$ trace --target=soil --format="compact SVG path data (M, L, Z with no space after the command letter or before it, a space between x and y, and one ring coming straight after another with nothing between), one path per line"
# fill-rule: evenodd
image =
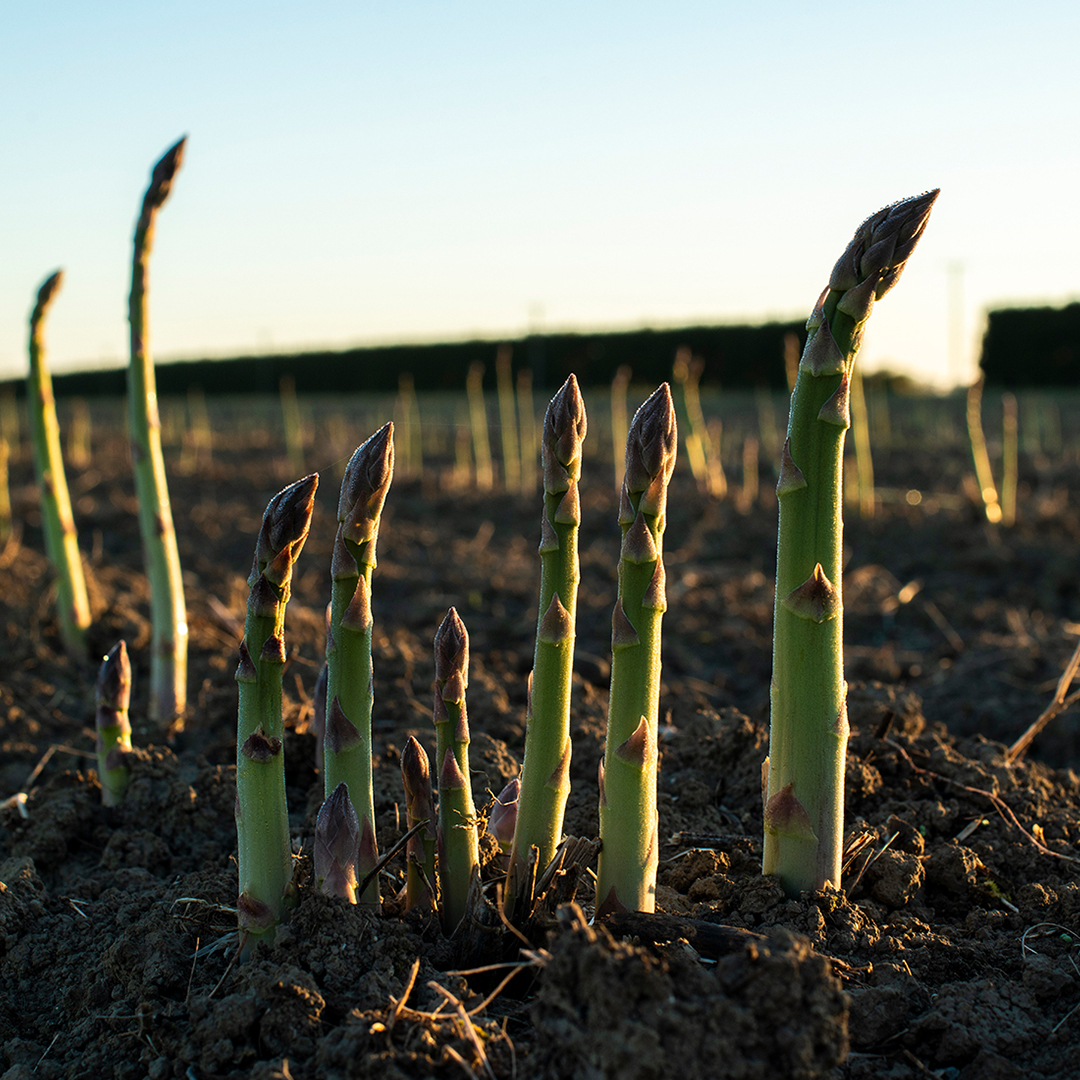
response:
M211 404L216 427L211 457L176 422L167 431L167 461L191 626L188 717L171 741L146 722L149 614L130 472L116 404L94 405L93 456L68 472L96 617L86 658L64 657L53 613L54 594L26 446L11 464L16 533L0 551L0 799L10 797L0 813L0 1078L443 1077L612 1078L695 1077L1000 1080L1072 1076L1080 1053L1080 737L1068 712L1049 726L1021 764L1007 765L1002 752L1047 705L1077 639L1079 513L1068 497L1080 477L1076 451L1023 455L1018 525L990 526L970 495L969 463L956 425L904 440L900 423L876 462L883 498L872 520L848 512L845 599L850 724L844 888L788 898L761 870L760 768L767 746L776 503L767 469L750 501L702 497L684 465L676 473L665 542L669 607L664 621L658 910L669 918L638 924L590 925L591 881L528 946L506 935L503 966L481 972L428 914L370 914L308 888L274 944L236 963L234 782L237 648L254 540L268 497L296 476L272 423L274 403ZM473 786L479 803L517 773L535 626L539 498L454 487L452 425L431 425L423 481L398 475L386 506L375 581L376 805L381 850L400 837L404 818L397 757L410 734L431 749L432 635L451 604L469 627ZM288 608L285 688L287 788L299 878L306 879L321 788L309 723L322 650L337 488L348 452L391 413L344 416L348 403L315 403L305 467L322 471L316 515ZM610 457L598 432L585 468L568 834L597 834L597 764L603 746L618 533ZM135 665L133 781L122 807L102 808L93 756L93 660L124 637ZM736 483L742 447L725 419Z

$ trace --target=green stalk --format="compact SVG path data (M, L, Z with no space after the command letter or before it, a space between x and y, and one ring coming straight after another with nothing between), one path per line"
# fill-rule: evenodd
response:
M661 663L661 623L666 604L665 575L662 556L668 486L675 464L677 444L676 416L668 384L664 383L648 398L633 417L627 440L619 519L623 534L618 574L619 591L613 615L612 646L613 653L606 744L599 775L601 848L597 884L597 915L617 911L654 912L658 858L656 785L657 781L657 732Z
M611 384L611 400L612 444L614 467L615 491L621 491L623 479L625 447L628 429L627 404L627 394L632 373L631 368L627 365L621 365L616 371Z
M132 750L131 731L128 713L131 688L131 668L125 643L122 639L103 659L97 679L96 751L103 806L117 806L122 802L129 780L129 770L124 761L124 754Z
M468 679L469 644L467 631L455 609L451 607L435 635L436 689L434 699L434 721L437 742L436 759L440 767L437 845L441 920L444 933L450 937L461 923L468 909L469 893L479 873L479 852L477 818L472 795L468 757L469 732L465 696Z
M1014 526L1016 519L1017 488L1018 476L1018 430L1017 401L1015 395L1010 392L1002 394L1003 434L1002 473L1001 496L1002 524L1007 527Z
M46 361L43 337L43 325L46 313L62 281L62 271L56 271L40 288L30 321L28 395L28 409L35 464L40 492L43 527L46 549L57 576L57 612L62 641L70 654L85 659L87 629L90 623L90 611L64 467L51 378Z
M342 482L338 508L339 524L331 564L332 585L330 627L327 638L327 705L324 742L324 790L327 797L344 781L360 822L360 848L357 872L361 882L374 868L378 860L372 780L372 751L371 722L373 695L371 589L380 517L393 474L394 462L393 423L388 423L353 452ZM378 879L374 876L358 902L376 908L380 901Z
M853 437L855 444L860 516L867 520L873 518L876 505L875 485L869 427L869 418L862 377L861 368L853 365L851 369L850 392L850 405Z
M993 477L981 416L981 409L984 380L981 376L969 388L967 396L967 425L974 466L987 520L995 524L1000 522L1002 514L997 489Z
M410 736L401 755L401 770L406 802L407 826L409 830L422 823L426 826L409 839L406 850L407 870L405 897L406 910L419 906L430 907L434 901L433 887L436 863L436 835L434 802L428 757L422 746L414 737Z
M9 458L10 452L6 437L0 433L0 543L5 545L12 533L12 515L10 493L9 466Z
M578 484L581 472L582 446L588 428L585 409L575 376L570 375L549 405L545 417L541 448L544 494L540 541L541 571L537 633L526 720L525 753L521 776L521 791L506 898L516 903L529 881L530 849L537 848L537 870L541 873L554 856L561 839L565 807L569 792L570 739L569 717L579 575L578 546L580 511Z
M843 444L848 421L851 371L870 309L895 283L923 231L937 191L890 205L865 221L837 263L807 325L809 333L793 395L778 484L779 532L775 611L770 754L763 768L765 819L763 873L777 875L788 893L840 884L845 756L848 734L843 666L841 577Z
M307 539L318 480L315 473L285 488L272 499L265 510L249 581L250 590L245 627L236 679L239 685L236 818L238 838L239 893L237 905L240 931L246 936L248 951L262 940L273 941L274 929L284 916L293 873L286 800L283 746L282 677L285 661L284 622L294 564Z
M143 547L151 593L152 647L149 714L153 721L179 726L186 707L187 654L188 630L182 578L161 447L161 426L157 400L154 366L150 350L147 299L149 259L158 212L169 194L183 155L186 138L173 145L155 166L135 230L129 311L130 333L130 361L127 384L130 438Z

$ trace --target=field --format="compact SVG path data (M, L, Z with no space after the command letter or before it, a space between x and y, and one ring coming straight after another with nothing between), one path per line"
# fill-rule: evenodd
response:
M431 917L366 914L308 889L276 944L243 965L235 961L235 667L254 541L269 496L306 471L322 474L311 534L296 571L286 625L286 766L291 825L301 879L310 878L310 846L321 793L310 729L313 689L322 659L338 486L351 450L394 414L395 399L299 399L300 441L287 448L279 398L211 399L207 441L199 399L162 401L167 469L185 579L191 637L188 718L171 742L145 722L150 628L133 486L119 400L90 400L87 456L69 458L68 475L95 617L86 664L63 657L26 439L10 464L15 531L0 559L0 1021L0 1074L7 1080L62 1077L620 1077L816 1077L985 1080L1068 1076L1080 1053L1080 736L1069 712L1048 726L1022 764L1006 766L1001 753L1047 706L1080 634L1080 397L1021 395L1017 524L988 524L972 472L962 398L869 398L878 499L872 518L847 508L844 608L850 722L844 890L790 898L761 874L760 766L767 749L777 505L773 488L787 401L779 395L706 395L705 415L722 419L727 497L702 495L683 457L676 470L667 524L660 792L660 917L607 931L564 913L529 950L496 928L478 955L446 941ZM469 700L474 791L479 805L518 771L536 621L540 495L477 489L462 454L468 432L464 399L420 395L422 475L403 452L383 517L374 587L376 803L381 851L404 832L399 753L410 733L431 748L432 635L451 604L471 633ZM568 834L595 838L619 539L608 395L585 394L591 420L582 483L582 537ZM140 758L124 805L103 809L94 764L93 659L124 637L136 668L132 719ZM1000 458L1001 406L988 391L984 411L992 459ZM465 976L459 970L520 961L519 973L488 1002L510 966ZM489 394L492 452L499 463L497 407ZM587 874L576 896L587 914L593 897ZM632 387L631 408L651 388Z

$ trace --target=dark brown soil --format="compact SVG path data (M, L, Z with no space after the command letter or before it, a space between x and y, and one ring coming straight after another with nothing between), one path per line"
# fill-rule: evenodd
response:
M167 442L167 459L191 622L190 707L185 730L170 744L144 722L150 627L131 480L115 406L96 410L92 462L69 472L96 620L85 663L62 656L27 451L11 465L17 534L0 553L0 799L26 792L0 812L0 1080L65 1077L246 1077L799 1078L999 1080L1073 1076L1080 1051L1080 779L1080 739L1068 713L1049 727L1023 765L1006 766L1001 752L1044 709L1080 632L1077 563L1080 518L1067 493L1080 477L1076 452L1025 455L1018 526L990 527L963 491L967 461L957 428L906 438L899 424L876 462L885 502L869 523L848 514L845 601L851 735L847 796L848 861L843 890L789 898L761 872L760 764L766 752L776 506L768 473L752 507L702 498L681 466L669 510L660 791L659 911L755 932L730 948L693 923L624 940L589 922L589 880L545 938L506 946L519 974L492 997L508 968L476 974L429 917L375 917L308 889L273 946L235 964L234 671L254 540L267 499L293 477L265 402L216 406L213 460ZM538 498L451 490L453 431L431 425L425 480L395 480L381 530L375 588L376 806L382 848L399 837L403 816L397 755L410 733L430 747L431 638L448 606L456 605L471 633L470 721L477 802L517 771L536 616ZM305 466L323 472L314 526L296 575L287 624L287 785L300 877L305 877L320 789L309 725L321 654L337 484L348 452L391 413L344 419L346 403L320 404ZM586 462L569 832L594 837L618 538L610 456L597 449ZM103 809L93 761L93 661L123 636L137 668L133 719L140 753L126 803ZM733 464L740 460L737 423L724 419Z

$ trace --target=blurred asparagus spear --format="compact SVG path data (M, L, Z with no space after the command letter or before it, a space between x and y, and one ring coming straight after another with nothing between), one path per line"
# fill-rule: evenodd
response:
M124 761L124 753L132 749L131 730L128 714L131 689L131 668L125 643L122 639L103 659L97 678L96 751L103 806L117 806L122 802L129 780L129 770Z
M360 846L357 873L362 882L378 863L372 783L371 715L373 700L371 585L381 512L392 480L394 461L393 424L389 422L358 448L346 468L341 487L338 510L339 523L331 564L332 587L331 618L327 641L327 680L324 746L324 790L327 797L344 781L360 822ZM362 905L379 905L378 877L374 877L359 900Z
M286 801L283 746L282 677L285 661L284 622L294 564L307 538L319 476L314 474L292 484L272 498L265 511L248 582L250 590L245 627L236 677L239 687L236 818L238 837L239 888L238 911L240 929L248 937L248 951L261 940L272 940L275 927L283 918L292 875L292 859Z
M68 652L85 662L86 631L90 624L90 611L64 467L51 377L46 360L43 330L45 316L62 282L63 274L58 270L46 280L39 290L30 321L28 394L27 398L35 465L40 492L43 528L47 553L57 576L57 611L61 637Z
M633 417L627 440L619 519L623 534L619 571L619 592L613 616L612 641L613 655L606 746L600 769L600 830L602 846L598 865L597 914L618 911L654 912L658 857L656 792L657 774L657 731L661 662L661 620L666 607L665 575L662 554L668 486L675 464L677 444L676 416L668 384L664 383L649 397Z
M565 807L569 792L570 740L570 700L579 576L578 545L580 510L578 483L581 474L582 446L587 430L585 407L575 377L571 374L552 400L545 416L541 449L544 491L540 544L541 570L539 611L533 671L529 691L524 763L507 894L508 903L516 903L529 878L530 848L537 848L539 873L550 863L561 839Z
M174 144L154 167L135 230L129 310L130 334L130 360L127 385L129 428L142 540L151 593L152 642L149 716L163 725L180 726L186 706L188 628L181 570L163 460L154 367L150 349L147 296L149 261L158 213L170 193L174 179L183 159L186 137Z
M894 285L924 229L938 191L891 204L862 223L837 264L807 324L809 332L792 398L778 484L779 520L770 747L763 771L765 807L764 873L778 875L788 893L840 884L845 756L848 736L842 642L841 560L842 552L843 445L849 422L850 375L872 305Z

